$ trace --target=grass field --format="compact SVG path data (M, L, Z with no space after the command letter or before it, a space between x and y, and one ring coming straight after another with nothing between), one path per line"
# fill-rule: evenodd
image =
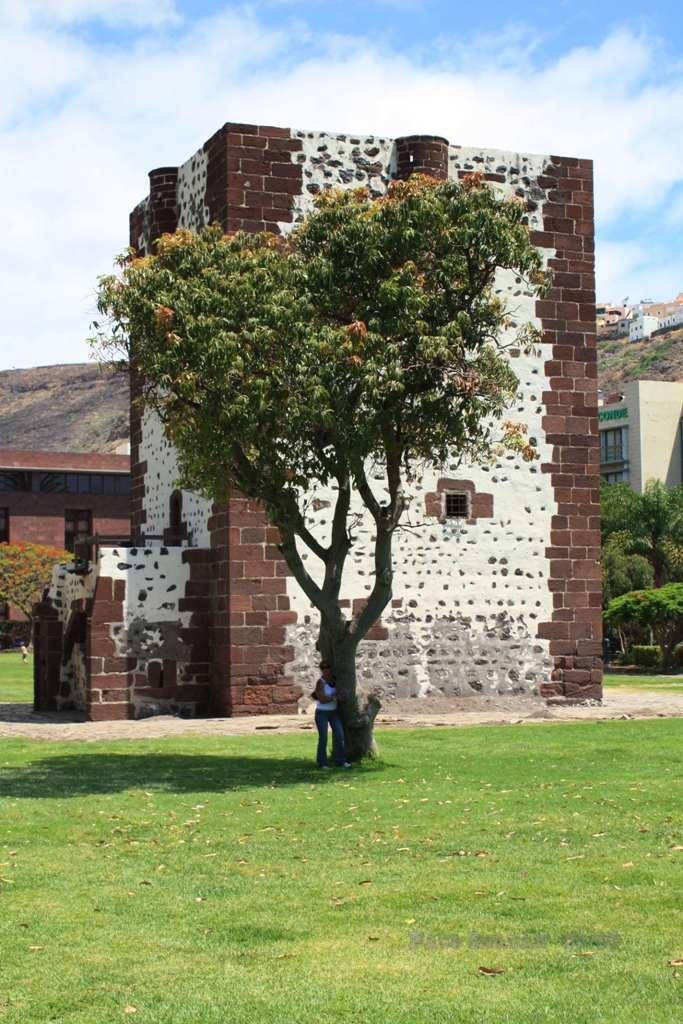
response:
M28 661L22 665L20 653L0 653L0 702L33 702L33 657L29 656Z
M681 1017L682 970L667 962L683 958L681 792L683 721L662 720L381 732L382 762L348 772L318 772L312 767L313 735L294 735L80 743L4 740L0 760L0 1021L4 1024L104 1024L130 1019L165 1024L564 1024L670 1024Z
M624 688L644 690L657 690L665 692L683 692L683 675L668 676L664 675L623 675L607 673L603 678L603 684L605 688Z

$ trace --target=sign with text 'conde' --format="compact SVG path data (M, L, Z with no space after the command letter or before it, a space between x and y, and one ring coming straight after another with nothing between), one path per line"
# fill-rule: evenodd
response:
M628 417L628 409L624 407L614 409L607 409L599 410L598 415L599 422L614 420L620 420Z

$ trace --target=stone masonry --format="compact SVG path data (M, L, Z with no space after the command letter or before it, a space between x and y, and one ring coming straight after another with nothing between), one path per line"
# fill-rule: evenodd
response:
M184 164L150 171L150 193L130 214L130 244L139 253L150 252L160 233L218 222L227 230L290 232L322 189L364 186L380 197L391 181L421 170L438 178L458 178L477 170L500 196L518 196L525 204L532 237L554 275L552 292L539 302L514 275L501 272L495 286L517 320L533 320L544 331L540 355L513 355L520 386L510 417L524 420L542 458L532 465L511 454L487 468L453 464L427 471L413 489L409 529L396 537L394 599L360 649L361 682L395 696L466 695L533 692L572 698L601 696L601 651L596 354L595 346L592 164L587 160L465 148L433 135L392 139L227 123ZM62 665L62 699L85 709L92 718L123 717L172 710L182 713L246 714L296 710L300 686L310 681L314 665L317 616L293 580L277 546L278 536L257 504L236 495L226 508L213 508L202 497L177 489L175 456L153 411L141 407L132 381L133 550L101 552L86 601L86 641L73 643ZM371 588L372 523L365 517L358 530L342 593L346 608L359 608ZM323 537L335 494L321 487L306 514L310 529ZM54 606L43 627L54 673ZM445 514L450 494L467 510L457 521ZM60 584L57 573L51 596L57 601ZM68 623L62 610L62 648ZM69 593L70 613L79 598Z

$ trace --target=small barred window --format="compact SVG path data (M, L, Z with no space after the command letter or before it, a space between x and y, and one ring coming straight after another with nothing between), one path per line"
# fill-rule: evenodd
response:
M445 513L447 518L468 518L469 512L468 495L465 493L447 493L445 496Z

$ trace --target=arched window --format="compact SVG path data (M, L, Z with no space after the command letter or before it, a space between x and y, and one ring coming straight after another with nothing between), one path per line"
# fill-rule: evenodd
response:
M171 545L180 545L188 539L188 534L187 525L183 520L183 496L181 490L176 490L170 495L169 502L169 524L165 530L163 536L164 544Z
M171 495L169 501L169 527L172 533L177 534L181 533L183 525L182 517L183 505L183 499L181 490L176 490Z

